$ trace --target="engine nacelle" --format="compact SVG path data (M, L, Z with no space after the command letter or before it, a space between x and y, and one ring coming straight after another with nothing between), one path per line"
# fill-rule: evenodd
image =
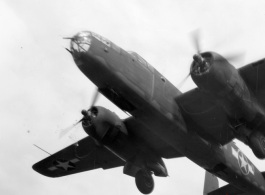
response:
M125 134L127 135L128 134L127 130L125 126L119 117L114 113L105 108L101 107L93 107L88 111L90 115L90 117L88 118L83 120L82 124L85 131L85 132L93 138L100 143L105 144L112 142L116 137L120 131Z
M216 53L212 52L206 52L199 55L194 55L194 60L191 66L191 76L196 85L203 91L207 93L213 100L217 104L223 107L228 116L234 119L244 119L247 121L252 121L258 113L258 106L256 103L255 98L253 98L248 88L236 69L224 58L220 55Z
M244 84L241 80L237 71L227 60L220 55L216 53L212 52L206 52L201 54L201 61L193 61L190 70L192 79L199 88L204 91L212 93L219 96L225 95L227 93L232 90L236 83L242 88Z

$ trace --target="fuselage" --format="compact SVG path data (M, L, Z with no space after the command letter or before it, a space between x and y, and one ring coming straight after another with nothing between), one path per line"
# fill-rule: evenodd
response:
M235 186L251 194L265 194L265 182L261 173L232 142L224 146L210 140L207 140L199 136L185 123L178 105L175 100L177 96L181 95L181 92L162 75L147 62L137 54L125 51L108 40L92 32L86 31L78 34L72 38L71 45L71 52L78 67L99 89L104 95L123 110L129 112L134 118L160 137L170 145L194 162L203 168Z

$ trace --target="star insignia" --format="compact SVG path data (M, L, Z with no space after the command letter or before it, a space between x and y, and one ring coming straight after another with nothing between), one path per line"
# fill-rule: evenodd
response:
M57 168L61 170L68 171L74 170L76 166L73 162L67 160L61 159L57 159L59 160L55 160L53 163L53 165Z
M245 156L240 150L238 153L238 160L241 171L244 175L247 175L249 172L249 167L248 160Z

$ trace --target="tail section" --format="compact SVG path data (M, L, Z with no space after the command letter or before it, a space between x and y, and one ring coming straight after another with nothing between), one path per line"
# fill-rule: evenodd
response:
M204 188L203 195L206 195L213 191L214 191L219 188L219 183L217 177L210 173L206 171L205 173L205 177Z
M230 184L228 184L220 188L219 187L219 183L217 177L206 171L205 175L205 179L203 195L240 195L251 195L247 193L246 193L235 187ZM263 172L263 177L265 177L265 172Z

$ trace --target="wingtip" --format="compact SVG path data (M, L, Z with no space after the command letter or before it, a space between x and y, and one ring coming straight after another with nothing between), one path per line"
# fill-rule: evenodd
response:
M42 167L40 162L36 163L32 165L32 169L38 173L47 177L53 178L56 176L54 176L50 174L49 175L48 169L46 169L43 167Z

